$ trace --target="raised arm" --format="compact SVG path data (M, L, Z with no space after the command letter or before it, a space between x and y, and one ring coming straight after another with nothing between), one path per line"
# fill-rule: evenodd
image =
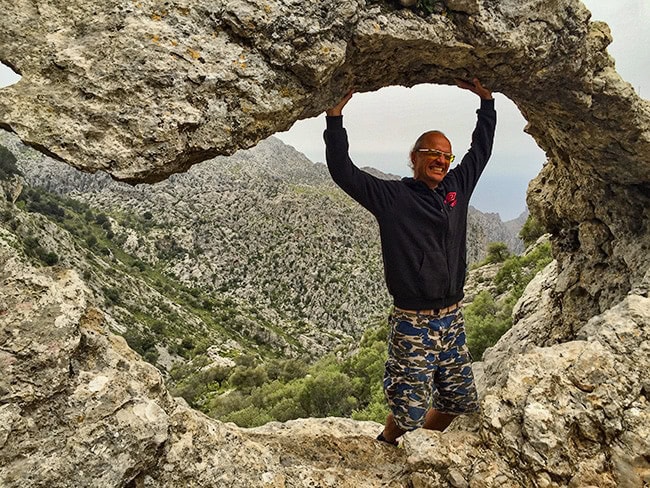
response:
M477 94L481 100L480 108L477 112L477 123L472 135L471 147L458 166L452 171L460 181L467 194L471 194L491 155L496 125L496 113L494 109L494 99L490 90L482 86L478 79L474 78L472 82L461 80L456 80L457 86Z
M392 204L393 196L397 188L394 182L388 182L375 177L361 170L354 165L349 156L349 147L347 133L343 126L342 110L352 97L354 91L350 90L338 104L326 111L326 119L327 127L324 134L324 138L326 146L326 160L330 174L335 183L360 204L378 217Z

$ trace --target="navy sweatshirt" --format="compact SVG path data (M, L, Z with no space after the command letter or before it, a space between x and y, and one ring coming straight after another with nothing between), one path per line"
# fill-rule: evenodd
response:
M416 310L444 308L460 301L464 297L463 289L466 271L466 233L469 199L491 154L496 123L496 114L493 100L481 100L477 123L473 133L471 147L460 163L448 172L441 183L433 191L423 182L411 178L389 181L379 179L357 168L350 159L347 135L340 117L327 117L327 128L324 134L327 164L333 180L349 195L374 215L379 224L386 283L395 305L400 308Z

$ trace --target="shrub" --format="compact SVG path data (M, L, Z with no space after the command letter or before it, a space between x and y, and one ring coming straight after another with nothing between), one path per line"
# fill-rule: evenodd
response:
M254 368L249 368L238 366L235 369L228 379L229 383L233 386L244 391L248 391L255 387L259 387L269 380L264 366L261 365Z
M28 237L23 240L23 248L26 254L31 257L39 260L46 265L50 266L58 263L59 259L58 255L55 253L47 250L41 246L39 240L34 237Z
M523 240L526 247L531 245L536 242L538 238L542 236L545 232L544 228L531 213L528 217L518 235Z
M324 371L315 377L308 378L305 382L305 386L298 399L303 409L312 417L323 417L332 415L337 416L349 416L357 405L357 400L349 394L352 389L352 382L348 376L341 372L337 371Z
M4 146L0 145L0 180L4 180L8 179L13 175L22 175L22 172L18 168L16 164L17 160L12 152Z
M490 293L486 291L482 291L475 298L473 302L464 309L464 314L466 325L467 342L471 354L475 360L480 360L485 350L489 347L493 346L498 340L511 326L511 306L499 307L495 302Z
M252 427L259 426L274 420L268 413L261 409L252 405L250 405L241 410L236 411L225 416L221 420L225 422L233 422L242 427Z
M159 352L154 348L155 349L150 349L146 351L143 355L144 359L151 364L156 365L157 361L159 357Z
M110 227L110 223L107 216L105 214L101 213L95 216L95 223L96 223L101 226L108 224Z
M48 252L38 257L42 258L41 259L45 264L50 266L55 264L58 263L59 259L58 255L56 253L52 252Z
M26 209L30 212L40 213L49 217L53 217L59 221L63 220L65 217L65 210L61 207L47 195L36 189L31 189L21 194L21 199L23 199L27 202Z
M487 252L486 263L499 263L505 261L511 254L506 244L502 242L494 242L489 244Z
M118 289L114 287L103 287L102 290L105 297L110 304L118 304L121 302L121 298L120 293Z
M512 325L511 315L516 302L521 296L526 286L535 275L540 271L552 260L550 244L546 243L534 249L524 256L512 256L506 259L494 280L497 294L508 293L496 303L493 297L486 291L479 293L472 303L465 307L464 312L466 322L467 342L472 355L477 361L481 358L485 349L494 345L498 340Z

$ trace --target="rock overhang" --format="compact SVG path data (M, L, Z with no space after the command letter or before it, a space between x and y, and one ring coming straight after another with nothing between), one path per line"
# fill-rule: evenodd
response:
M477 75L489 85L518 101L521 85L535 86L570 68L573 73L575 63L562 54L584 51L589 29L587 10L578 2L564 2L569 13L549 9L531 14L529 6L452 1L444 14L421 18L408 9L390 9L383 3L329 1L313 2L202 2L113 1L91 6L53 1L38 6L24 0L5 6L0 59L15 67L24 78L16 85L0 91L0 124L30 143L85 171L104 170L117 179L136 182L160 180L197 162L252 145L275 132L287 129L295 120L319 114L353 84L360 92L398 84L409 86L420 83L453 83L453 79ZM522 101L533 94L523 92Z

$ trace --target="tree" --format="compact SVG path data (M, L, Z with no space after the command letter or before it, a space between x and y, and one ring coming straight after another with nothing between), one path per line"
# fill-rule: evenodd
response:
M346 374L336 371L332 371L326 370L314 377L309 377L305 382L305 387L302 391L298 399L301 406L309 415L314 417L337 416L349 416L358 405L356 398L349 396L353 388L352 382Z
M234 371L230 376L228 380L231 385L241 390L247 391L255 387L258 387L264 384L269 379L264 366L261 365L253 368L248 368L240 366L235 367Z
M8 149L4 146L0 145L0 180L5 180L15 174L18 175L22 175L21 171L16 167L17 160L13 153Z
M499 263L504 261L510 256L510 252L506 244L502 242L494 242L489 244L487 253L486 262L491 263Z
M523 240L526 247L527 247L536 242L538 238L542 236L545 232L545 230L541 223L539 223L531 213L528 217L525 223L519 233L519 237Z

